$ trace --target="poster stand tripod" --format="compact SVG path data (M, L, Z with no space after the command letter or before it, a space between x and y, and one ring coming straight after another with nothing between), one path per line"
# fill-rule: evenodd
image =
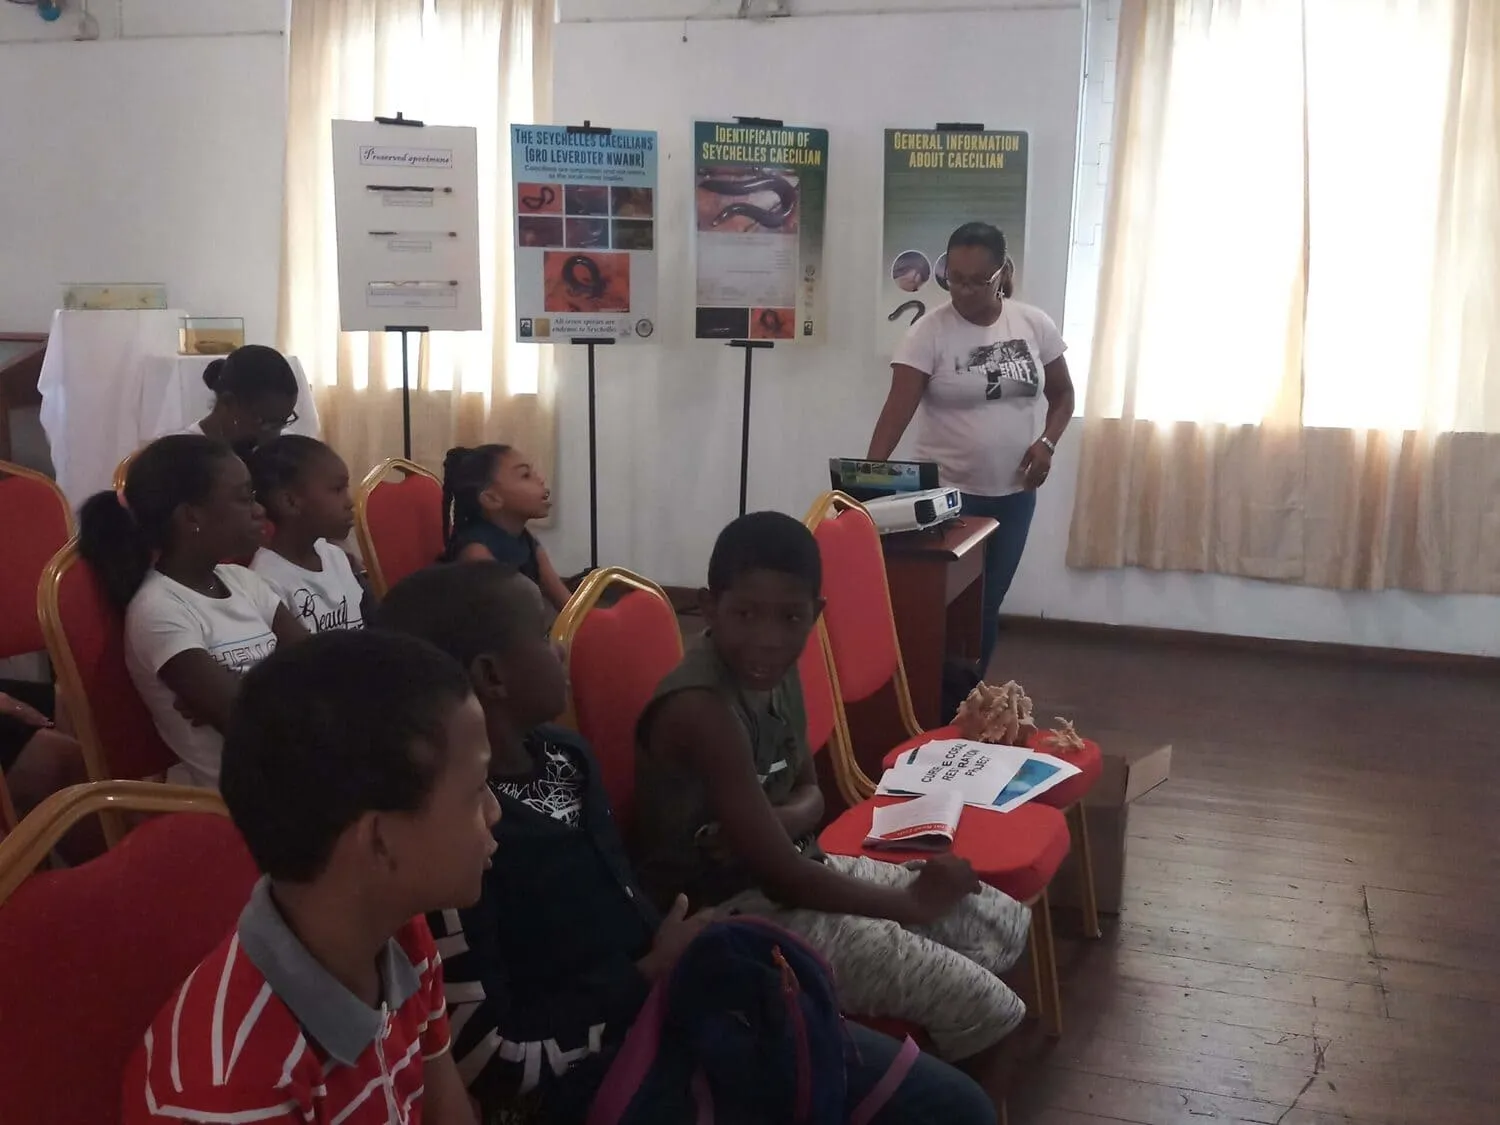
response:
M401 342L403 441L403 457L409 462L412 458L411 423L411 389L409 349L409 334L425 335L430 329L424 325L387 325L384 330L388 333L399 333ZM406 118L399 110L394 117L375 117L377 124L424 128L424 121Z
M616 344L614 337L572 337L570 344L587 346L589 458L590 549L590 571L598 568L599 563L597 461L596 350L596 346ZM613 134L613 128L593 126L586 118L582 125L570 125L565 127L567 134L609 136Z
M412 458L410 369L408 339L411 334L426 335L429 330L427 326L399 325L389 325L384 328L387 333L399 333L401 343L403 446L403 457L409 462Z
M743 382L742 437L740 459L739 492L739 515L744 516L747 510L747 492L753 361L755 350L774 348L774 341L745 339L729 341L728 346L744 348L745 356Z
M756 350L774 348L774 341L757 339L730 340L727 346L743 348L745 356L743 383L742 425L740 464L738 513L741 517L747 513L748 467L753 367L753 357ZM740 125L765 128L784 128L784 120L758 117L737 116L733 119Z
M598 531L597 436L596 387L596 346L616 344L614 337L571 338L570 344L587 346L589 479L590 571L597 569L599 564Z

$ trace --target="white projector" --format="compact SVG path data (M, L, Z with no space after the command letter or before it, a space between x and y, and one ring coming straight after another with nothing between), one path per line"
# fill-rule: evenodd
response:
M938 525L959 516L961 504L959 489L953 488L938 488L929 490L901 493L868 501L865 506L882 535L920 530Z

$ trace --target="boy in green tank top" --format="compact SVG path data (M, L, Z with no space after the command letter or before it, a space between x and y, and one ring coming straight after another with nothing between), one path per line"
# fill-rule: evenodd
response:
M642 883L653 897L665 902L684 891L696 905L764 916L803 936L832 963L846 1010L857 1015L899 1018L924 1026L942 1058L966 1059L995 1044L1021 1021L1025 1006L999 978L1024 950L1030 911L1004 894L979 883L967 861L945 854L912 869L863 857L826 856L815 841L824 810L806 737L806 721L797 662L822 609L821 564L815 539L801 523L781 513L764 512L741 517L724 529L715 545L701 602L709 630L690 645L681 665L662 682L639 723L634 841Z

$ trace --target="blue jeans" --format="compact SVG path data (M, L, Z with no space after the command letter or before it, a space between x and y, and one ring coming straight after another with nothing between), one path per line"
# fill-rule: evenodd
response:
M985 677L997 641L999 612L1021 560L1036 506L1037 491L1026 490L999 497L992 497L961 493L962 514L994 518L999 525L986 544L984 566L983 614L979 673Z
M969 1077L948 1064L924 1052L918 1058L904 1080L872 1120L872 1125L995 1125L997 1118L995 1107L983 1090ZM902 1045L896 1040L850 1021L846 1026L860 1058L859 1064L850 1063L848 1070L849 1106L852 1112L888 1070Z

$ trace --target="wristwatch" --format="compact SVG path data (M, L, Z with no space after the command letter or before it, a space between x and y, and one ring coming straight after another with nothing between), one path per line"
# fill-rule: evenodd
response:
M1056 449L1056 443L1051 439L1044 435L1037 440L1047 448L1050 453L1055 453Z

